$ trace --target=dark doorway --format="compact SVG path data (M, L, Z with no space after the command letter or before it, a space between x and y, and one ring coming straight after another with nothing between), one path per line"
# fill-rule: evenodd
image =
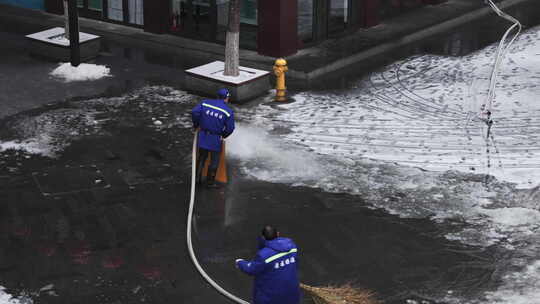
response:
M351 0L330 0L328 8L328 17L329 15L328 24L328 34L331 35L339 34L345 31L348 25L349 9Z
M171 0L171 32L180 35L205 40L211 41L215 40L217 29L217 0Z
M361 23L361 13L359 0L299 0L299 8L303 7L307 8L311 7L313 11L312 16L312 25L311 29L312 33L312 38L315 42L324 40L330 37L340 36L359 27ZM309 20L309 15L307 19L304 15L304 19ZM303 18L300 14L298 18Z
M77 5L79 9L79 14L83 17L106 20L116 23L121 23L123 24L142 27L144 23L144 17L143 0L77 0Z
M102 19L104 14L103 13L103 0L77 0L77 5L79 9L79 12L80 16L89 18L98 19Z
M314 5L314 0L298 0L298 35L300 39L303 43L308 43L312 41L314 37L313 36L313 31L315 20L314 16L315 12L315 8L316 2Z

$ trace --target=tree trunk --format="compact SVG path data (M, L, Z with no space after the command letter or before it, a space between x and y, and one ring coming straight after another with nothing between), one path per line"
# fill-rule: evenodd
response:
M69 21L68 4L68 0L63 0L64 11L65 27L65 38L69 40L70 39L69 32Z
M224 75L229 76L235 76L235 77L239 75L239 47L240 13L240 0L230 0L229 5L229 9L228 28L226 36L225 59L225 64Z

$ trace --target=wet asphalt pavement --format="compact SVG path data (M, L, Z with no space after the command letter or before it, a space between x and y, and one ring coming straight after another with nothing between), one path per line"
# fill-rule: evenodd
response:
M115 96L148 84L158 84L175 86L183 82L184 73L180 70L146 63L143 54L135 50L112 46L103 49L99 57L88 62L107 66L111 68L111 73L115 77L107 77L96 81L84 82L64 82L47 75L57 67L58 63L28 55L28 42L23 36L29 33L27 29L20 29L16 32L12 32L10 28L10 32L0 31L0 39L9 43L0 44L0 69L0 118L11 115L43 105L52 104L62 101L89 98L99 96Z
M189 97L177 102L173 90L161 86L142 90L125 98L100 98L62 103L6 118L2 122L0 138L7 140L18 137L21 130L52 134L56 140L40 143L63 148L55 153L55 158L43 157L11 150L1 153L0 193L2 208L0 282L13 294L28 292L36 303L166 303L177 301L184 303L228 303L201 279L192 266L186 251L185 225L189 198L191 131L187 126L185 114L198 99ZM350 283L374 290L387 303L403 303L408 299L441 299L447 291L476 294L494 283L485 277L491 277L496 270L494 263L500 252L468 247L444 239L445 228L423 219L402 219L366 205L359 196L329 193L318 190L253 180L239 172L237 163L230 161L231 183L219 190L198 190L194 230L196 252L208 272L227 289L244 298L249 299L251 281L234 268L234 259L250 257L255 251L255 238L262 225L271 223L297 242L301 252L300 277L303 282L314 285ZM55 296L39 290L52 283ZM157 127L151 119L158 117L166 123ZM89 124L81 112L95 115ZM49 125L59 125L52 132Z
M49 157L11 150L0 152L0 283L13 295L23 294L37 303L229 303L204 282L193 267L187 255L185 229L189 195L191 142L192 134L186 114L198 99L160 85L174 85L181 72L151 65L138 65L113 52L99 58L96 63L109 65L114 77L92 82L65 84L43 76L56 65L17 53L22 41L2 32L2 36L16 42L2 47L0 79L2 86L0 132L0 142L32 137L41 146L54 147ZM427 219L404 219L375 208L355 195L325 192L321 190L255 180L241 173L238 162L230 160L231 183L218 190L198 189L194 231L194 241L199 259L214 279L235 294L249 300L251 281L234 267L234 259L251 257L255 252L255 238L261 226L268 223L276 225L284 235L294 239L300 249L300 277L303 282L314 285L342 284L349 283L374 290L385 303L405 303L410 300L444 303L445 295L475 297L497 285L498 264L508 253L500 248L467 246L444 238L445 233L463 223L449 221L439 225ZM163 120L164 126L154 125L153 118ZM48 134L51 138L39 138L40 134Z
M52 283L57 296L41 295L35 299L43 303L114 303L135 302L158 303L177 301L184 303L227 303L204 283L192 266L186 252L185 229L189 189L189 163L191 132L187 129L158 130L150 123L151 117L139 114L135 106L128 103L114 115L97 135L85 136L72 142L57 159L47 159L9 151L2 154L2 164L21 164L2 171L2 211L1 283L12 290L36 291ZM401 219L365 205L360 197L344 194L333 194L311 189L251 180L234 170L235 164L230 162L232 179L228 186L220 190L199 189L198 193L194 230L196 250L203 265L215 279L236 294L249 299L250 280L235 269L232 262L237 258L246 258L254 254L255 238L261 226L269 222L279 227L283 234L295 239L301 251L300 276L303 282L315 285L350 283L375 290L386 303L403 303L405 299L431 296L435 299L441 299L441 290L458 290L475 293L492 284L482 279L495 271L493 263L495 252L465 247L456 242L447 241L441 228L426 220ZM185 106L176 110L187 110Z

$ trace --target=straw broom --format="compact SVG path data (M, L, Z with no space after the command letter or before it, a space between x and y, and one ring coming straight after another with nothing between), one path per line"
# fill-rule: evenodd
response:
M352 287L349 283L340 287L315 287L303 284L301 286L312 298L316 304L377 304L382 303L375 298L375 294L371 291Z

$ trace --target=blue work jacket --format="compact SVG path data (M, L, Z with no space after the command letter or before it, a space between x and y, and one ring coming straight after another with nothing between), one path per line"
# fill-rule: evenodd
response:
M221 151L222 138L225 138L232 134L235 128L234 113L223 100L217 99L219 100L204 100L192 109L192 119L194 127L196 128L200 127L198 138L198 147L201 148L212 151Z
M253 304L298 304L300 301L300 288L297 273L298 258L297 253L297 248L293 241L287 238L280 237L270 241L263 241L259 246L259 250L254 260L248 261L242 260L238 262L239 269L246 273L255 277L253 296Z

